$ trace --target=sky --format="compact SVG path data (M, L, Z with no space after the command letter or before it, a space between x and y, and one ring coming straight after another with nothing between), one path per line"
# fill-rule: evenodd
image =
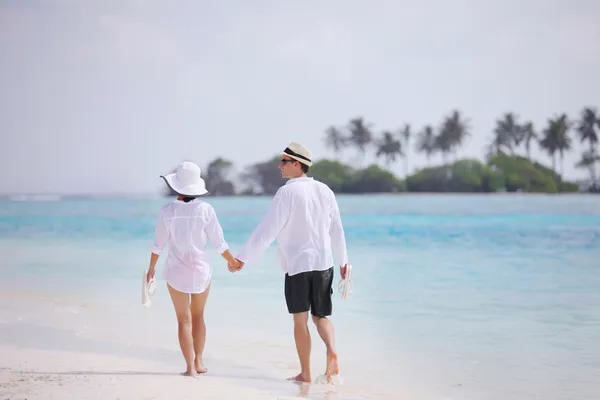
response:
M315 159L335 157L324 143L324 132L331 124L343 128L352 117L365 117L377 135L384 130L398 130L407 122L417 131L425 124L439 125L443 117L456 109L468 117L473 132L457 156L483 159L496 119L511 110L541 130L549 118L564 112L575 120L586 105L600 108L600 2L579 0L482 1L478 0L306 0L299 2L275 0L164 1L152 0L0 0L0 193L155 193L164 188L159 174L168 173L182 160L193 160L203 167L220 155L234 162L238 173L252 163L268 159L294 141L307 145ZM569 179L587 178L587 171L574 168L583 147L575 137L573 151L565 156L564 171ZM426 165L425 157L410 150L409 163L411 172ZM532 156L550 166L550 158L535 147ZM351 162L357 153L350 149L341 155L343 161ZM392 167L395 173L404 177L404 165L401 161ZM441 163L439 155L431 162Z

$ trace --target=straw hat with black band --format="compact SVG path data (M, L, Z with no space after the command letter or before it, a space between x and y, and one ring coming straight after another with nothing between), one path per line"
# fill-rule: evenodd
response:
M312 166L312 154L310 150L304 146L295 142L291 142L288 146L282 153L282 155L285 155L302 163L308 166Z

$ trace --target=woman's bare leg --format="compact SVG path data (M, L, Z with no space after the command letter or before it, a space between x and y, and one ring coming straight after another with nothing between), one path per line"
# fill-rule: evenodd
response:
M192 328L193 344L195 355L195 369L197 373L204 373L208 371L204 366L202 356L206 339L206 327L204 317L204 311L210 288L210 284L203 293L197 294L192 294L191 299L191 312Z
M197 374L194 365L194 361L195 355L192 334L192 319L190 309L190 295L185 293L180 292L167 285L176 312L178 323L178 334L181 350L186 362L186 370L182 375L189 376L196 376Z

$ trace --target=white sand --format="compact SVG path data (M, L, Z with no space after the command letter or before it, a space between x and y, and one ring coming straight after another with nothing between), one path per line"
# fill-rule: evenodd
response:
M253 376L252 372L247 371L248 376L244 377L244 371L239 370L231 374L219 371L192 378L180 376L179 371L156 362L133 358L58 350L45 350L2 345L0 349L0 400L58 400L83 399L98 400L115 399L120 400L133 399L164 400L182 399L242 399L246 400L261 399L344 399L353 400L390 398L389 395L375 394L344 393L337 388L321 384L301 385L286 381L280 377L272 378L261 376Z
M205 354L205 362L210 372L195 379L181 376L185 362L178 347L174 315L166 302L156 304L149 312L140 305L130 311L83 302L62 296L48 296L35 293L17 295L8 291L0 291L0 400L69 399L169 399L290 399L294 398L340 400L386 399L398 398L394 386L379 377L380 365L373 356L373 346L366 352L350 353L351 347L340 345L342 382L335 387L317 383L302 385L287 381L287 377L297 374L299 366L292 337L286 329L255 332L251 323L236 320L236 325L248 327L243 333L229 328L222 311L215 311L209 323L210 333ZM312 359L313 379L324 372L325 349L314 331ZM273 325L282 326L290 321L274 321L270 320ZM411 392L411 399L432 398L414 396ZM362 354L370 354L367 360Z
M194 379L180 376L177 371L165 371L165 367L154 362L128 358L62 351L27 349L5 346L0 346L0 399L22 400L81 399L103 400L108 399L210 399L256 399L275 398L266 391L236 384L230 380L213 376L209 374ZM291 383L289 397L294 397L294 390L300 395L299 387ZM284 395L276 398L285 398L289 396Z
M13 347L1 346L0 351L0 399L48 399L195 399L202 398L207 399L240 398L241 393L247 399L265 399L265 392L247 387L237 387L230 382L208 375L194 379L179 376L177 371L165 371L165 367L153 362L128 358L62 351L22 349Z

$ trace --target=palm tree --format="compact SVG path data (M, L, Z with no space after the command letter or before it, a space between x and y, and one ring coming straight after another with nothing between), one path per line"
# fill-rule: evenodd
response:
M385 158L385 163L388 170L390 166L394 161L395 163L397 157L403 155L402 146L402 141L395 139L392 133L388 131L384 131L382 139L378 141L377 146L378 146L376 154L378 158L382 156Z
M599 140L598 134L596 131L596 125L600 130L600 116L595 108L585 108L581 114L581 119L577 128L581 141L581 143L587 141L590 147L590 151L595 154L595 148Z
M416 149L418 153L419 152L425 153L427 159L427 163L429 164L431 155L435 153L436 149L435 145L436 141L434 130L431 125L426 125L419 133L417 137Z
M443 165L447 164L447 154L451 153L452 145L452 139L448 130L444 130L441 126L437 135L435 136L434 145L435 150L440 152L442 156Z
M582 154L582 158L575 166L578 168L587 168L589 172L591 182L594 188L596 185L596 163L600 162L600 156L591 150L587 150Z
M513 155L514 151L513 145L518 146L522 140L521 128L517 122L518 116L510 112L503 114L503 119L496 120L496 126L494 130L494 137L489 146L490 152L492 154L496 154L503 153L504 148Z
M465 138L470 135L470 122L462 117L459 111L455 110L450 115L446 117L442 123L439 134L436 139L436 148L441 151L445 162L445 158L446 154L455 152L462 145Z
M558 140L558 150L560 155L561 167L561 175L565 174L564 173L564 152L571 150L572 141L569 135L569 131L572 125L568 118L566 114L562 114L556 121L557 127L559 133Z
M525 144L526 153L529 160L532 158L530 158L531 140L537 140L538 136L535 130L532 122L527 122L521 126L522 131L522 138Z
M556 152L559 153L561 161L561 175L562 175L564 164L564 151L569 150L571 146L571 140L568 134L570 127L570 123L565 113L552 119L548 119L548 127L544 130L544 138L541 140L540 145L552 158L552 168L556 173Z
M589 168L591 180L594 185L596 182L596 164L597 160L596 149L599 140L599 136L596 131L596 127L600 128L600 117L596 109L587 107L581 113L581 119L577 128L580 137L581 143L587 141L589 145L589 151L584 154L578 166L580 165Z
M551 119L548 122L548 128L544 129L543 133L544 137L540 141L540 147L551 157L552 161L552 170L556 172L556 161L555 154L557 150L557 146L556 142L555 133L551 130L552 128Z
M402 143L403 141L403 146L406 150L407 151L403 154L405 162L405 174L408 178L409 170L409 165L408 154L410 147L411 128L410 124L406 123L400 132Z
M358 117L350 120L349 125L350 136L347 140L351 143L356 147L359 152L359 158L363 159L366 151L366 147L372 143L373 137L370 126L372 124L365 123L364 118L362 117Z
M495 134L491 142L487 144L486 149L486 156L488 159L496 155L504 154L503 149L506 145L506 143L503 136L499 134Z
M336 155L336 158L339 159L339 155L345 146L346 146L347 140L339 129L331 125L326 131L325 143L327 147L332 149Z

